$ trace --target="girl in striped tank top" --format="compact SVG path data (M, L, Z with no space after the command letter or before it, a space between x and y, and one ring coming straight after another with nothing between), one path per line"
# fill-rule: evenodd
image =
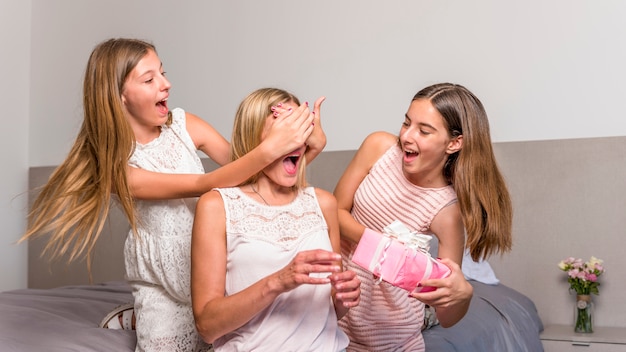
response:
M421 332L423 325L425 304L435 308L437 317L442 327L449 327L461 320L467 311L473 291L460 269L464 250L466 246L474 260L509 251L511 247L512 208L509 194L493 154L487 116L482 104L476 96L460 85L442 83L427 87L414 96L406 113L398 136L383 132L373 133L365 139L338 183L334 193L338 201L343 260L346 268L356 271L361 281L361 302L340 321L340 325L351 339L348 351L424 351L426 347ZM438 288L433 292L411 293L383 282L378 283L373 275L352 262L351 257L357 244L366 228L379 232L394 220L399 220L415 231L432 234L439 239L438 258L452 270L448 278L424 280L419 284Z

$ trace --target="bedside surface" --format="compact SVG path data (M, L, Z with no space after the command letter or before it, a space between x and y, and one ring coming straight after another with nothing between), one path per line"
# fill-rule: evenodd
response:
M626 352L626 328L610 327L595 327L593 333L586 334L580 333L575 333L572 325L546 325L540 336L545 352Z
M616 327L594 327L594 333L575 333L573 326L567 325L547 325L539 337L543 340L565 341L576 342L583 342L587 343L591 342L596 343L621 344L626 345L626 328Z

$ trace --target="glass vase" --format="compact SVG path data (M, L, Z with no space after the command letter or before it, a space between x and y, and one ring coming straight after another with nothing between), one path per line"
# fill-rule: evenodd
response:
M593 303L590 295L576 295L575 318L575 327L574 331L577 333L593 333Z

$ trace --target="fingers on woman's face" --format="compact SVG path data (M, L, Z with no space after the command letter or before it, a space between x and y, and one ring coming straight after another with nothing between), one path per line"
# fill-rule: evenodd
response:
M298 106L292 101L287 101L289 102L285 102L281 103L274 107L272 107L273 116L276 117L282 116L286 116L290 115L292 111L296 109Z
M266 117L266 119L262 134L262 139L264 139L267 135L271 129L277 117L288 116L294 110L298 107L293 101L288 101L290 102L285 102L273 107L272 108L272 113Z

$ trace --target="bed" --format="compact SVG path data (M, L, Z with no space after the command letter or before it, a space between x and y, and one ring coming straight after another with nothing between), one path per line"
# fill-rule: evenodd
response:
M0 351L6 352L21 351L44 351L48 352L85 351L134 351L136 336L133 330L118 330L99 328L98 324L107 313L119 305L132 301L131 289L124 281L112 281L100 284L65 286L47 289L26 289L1 292L0 297Z
M64 351L134 351L136 340L134 331L98 328L99 321L112 309L119 305L132 301L131 288L122 280L93 285L73 285L47 289L27 289L8 291L0 294L0 350L4 352L21 351L45 351L49 352ZM423 332L428 351L504 352L526 351L530 352L543 351L539 335L543 327L532 301L522 294L502 284L489 285L474 281L470 281L474 288L474 295L467 315L453 327L445 329L436 325Z
M51 263L40 257L44 243L40 241L30 241L28 251L28 288L0 293L0 352L23 351L119 351L134 351L136 338L134 331L105 329L97 327L103 317L116 306L133 301L130 288L124 281L124 270L122 257L124 237L128 230L127 223L120 211L112 211L102 236L96 247L90 281L83 261L67 265L61 261ZM471 351L490 352L519 351L530 352L543 351L539 337L543 327L534 303L525 295L501 283L484 283L474 280L470 280L474 288L474 295L467 315L453 327L445 329L437 325L423 331L428 351ZM353 151L323 152L307 171L308 180L320 188L331 190L353 155ZM29 175L29 186L32 190L44 182L55 167L33 167ZM216 166L205 159L205 169L210 170ZM472 267L463 263L464 270Z
M496 285L490 285L470 280L470 282L474 288L474 293L468 313L461 321L449 328L443 328L437 325L425 330L423 334L428 351L446 352L451 351L465 351L470 352L477 351L535 352L544 350L538 335L544 329L534 304L529 298L517 291L501 283Z

